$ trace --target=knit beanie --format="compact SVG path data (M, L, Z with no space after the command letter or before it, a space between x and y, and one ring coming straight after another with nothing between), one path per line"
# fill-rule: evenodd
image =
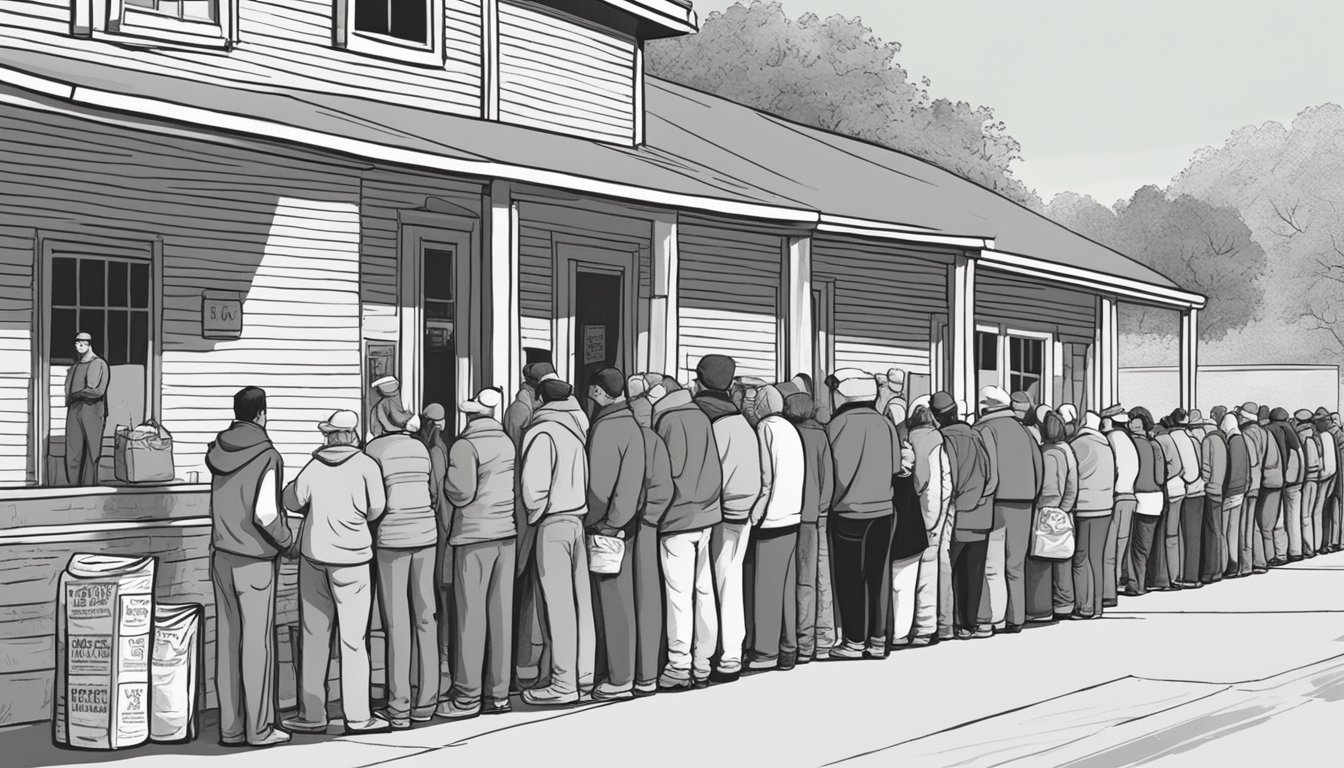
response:
M625 378L620 370L613 368L604 368L591 375L589 382L590 386L599 386L608 396L618 397L625 393Z
M736 369L736 364L734 359L725 355L717 354L710 354L701 358L696 369L696 375L702 385L708 389L719 391L727 391L733 382Z
M812 418L815 413L815 404L811 395L805 392L801 392L787 396L784 401L784 415L787 420L796 424Z
M537 387L543 403L548 403L561 401L570 397L573 392L573 387L569 384L559 379L549 379L539 382Z

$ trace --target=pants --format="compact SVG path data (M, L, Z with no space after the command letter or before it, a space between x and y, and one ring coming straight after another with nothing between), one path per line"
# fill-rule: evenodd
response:
M1036 558L1028 555L1025 562L1024 575L1024 582L1026 617L1028 621L1049 621L1053 619L1054 574L1056 561Z
M98 466L101 458L105 420L105 404L101 401L94 403L75 401L68 405L65 430L65 463L67 482L73 486L98 486Z
M746 611L744 603L745 562L751 532L748 522L725 522L713 526L711 537L713 575L719 608L720 652L718 667L721 672L730 673L740 671L742 656L746 638Z
M972 632L977 627L979 610L985 583L984 575L988 541L983 535L978 540L958 541L954 539L951 545L951 563L954 611L956 628Z
M659 543L657 529L651 526L643 526L634 538L634 584L636 635L635 675L636 682L651 685L655 683L660 672L660 657L663 641L664 601L662 577L659 559Z
M1305 484L1287 486L1283 489L1282 500L1283 511L1281 522L1282 527L1286 533L1286 540L1287 556L1291 558L1301 558L1303 553L1302 528L1304 493Z
M1174 585L1183 581L1184 546L1183 533L1183 521L1184 497L1168 500L1166 515L1164 521L1164 535L1166 555L1165 560L1167 580L1169 585Z
M1183 582L1194 584L1200 583L1201 567L1201 549L1206 511L1205 495L1187 496L1182 503L1182 533L1183 543L1182 572Z
M1314 555L1316 549L1314 545L1316 540L1316 502L1319 495L1319 481L1309 480L1302 483L1301 520L1301 555L1306 556Z
M511 622L516 629L516 636L510 639L514 643L515 675L520 680L534 680L544 677L544 670L549 668L548 646L545 641L539 601L540 587L537 577L535 560L529 551L526 564L518 571L512 597L512 609ZM530 547L535 545L535 530L526 538Z
M836 643L836 632L827 535L827 519L821 516L816 523L804 523L800 526L797 551L797 588L798 653L801 658L810 658L818 651L828 652Z
M1286 550L1281 550L1276 539L1274 532L1280 518L1281 508L1282 489L1262 488L1255 502L1255 520L1263 548L1263 560L1256 559L1256 567L1267 567L1269 561L1283 559L1287 554Z
M1204 499L1204 512L1200 534L1200 581L1207 584L1222 580L1226 564L1226 547L1224 539L1223 518L1223 498L1206 495Z
M596 647L592 594L582 519L576 515L549 515L537 523L534 555L543 604L540 609L545 630L550 643L551 673L550 684L552 689L561 694L578 693L591 690L594 684L594 666Z
M718 620L711 563L711 529L664 535L659 538L659 550L666 591L666 623L668 660L665 674L683 680L693 676L698 680L707 680L718 632Z
M219 704L220 735L222 740L256 742L269 736L273 730L276 714L275 594L277 577L275 561L255 559L213 549L211 559L211 576L214 588L216 612L216 687Z
M463 707L477 706L484 693L492 704L508 701L511 658L513 588L516 564L516 539L509 539L457 546L454 552L453 594L456 606L456 639L453 650L453 675L452 702Z
M1158 526L1161 521L1160 515L1134 514L1132 534L1129 545L1129 560L1125 581L1125 588L1144 595L1148 589L1149 560L1154 548L1153 544ZM1151 494L1157 496L1155 503L1159 510L1162 505L1161 494ZM1147 503L1154 503L1150 500L1145 499L1140 501L1140 510Z
M1132 520L1137 504L1136 496L1117 494L1111 528L1108 531L1104 563L1104 577L1105 601L1112 602L1117 599L1118 586L1127 569L1129 541L1132 529Z
M1231 576L1236 574L1240 566L1240 556L1241 542L1240 535L1242 524L1241 515L1245 502L1245 493L1226 496L1222 506L1223 524L1222 528L1223 558L1225 575Z
M376 551L377 589L386 643L387 712L395 718L432 716L439 697L439 674L438 620L435 603L437 550L433 546L420 549L381 549ZM416 681L412 682L412 665L416 668Z
M980 624L997 626L1003 623L1018 626L1024 625L1027 617L1026 586L1027 554L1030 542L1033 502L994 501L994 528L990 531L986 574L988 599L982 598ZM1001 614L996 598L996 591L1003 595L1005 600ZM1033 567L1034 574L1041 567L1048 561L1038 561ZM1002 563L999 573L994 573L995 566Z
M941 582L941 575L944 569L944 558L949 554L945 542L945 524L939 523L930 533L930 543L920 557L916 590L916 608L913 627L913 636L932 638L937 636L940 626L939 613L939 601ZM943 520L949 519L945 504L942 516Z
M908 640L912 635L917 604L918 579L921 562L921 555L890 561L890 580L891 598L890 609L892 613L892 639L898 641Z
M1239 536L1240 550L1238 561L1237 574L1243 576L1251 574L1257 560L1263 563L1263 543L1258 533L1256 521L1256 501L1259 491L1255 495L1247 494L1240 511L1240 532Z
M846 642L853 645L864 644L870 639L879 639L885 636L885 612L887 599L884 582L889 578L890 549L894 516L890 515L877 518L857 519L837 515L831 520L830 539L836 599L841 619L841 630Z
M1073 560L1073 575L1075 602L1075 611L1083 617L1102 616L1104 601L1104 556L1112 520L1110 515L1098 517L1076 517L1075 553Z
M1312 536L1307 552L1318 553L1326 543L1325 524L1327 503L1332 490L1333 478L1320 480L1316 485L1313 501L1310 527Z
M949 503L939 540L937 607L937 633L940 638L949 639L954 637L956 623L954 607L955 603L952 579L952 563L951 554L955 523L955 507Z
M1344 523L1344 476L1337 474L1335 478L1331 499L1330 512L1331 529L1330 544L1337 549L1344 541L1344 530L1340 530ZM1344 456L1342 454L1340 464L1344 467Z
M1059 615L1067 615L1073 613L1075 601L1072 557L1068 560L1056 561L1052 564L1053 587L1052 592L1052 613ZM1075 522L1075 541L1077 535L1076 520Z
M302 558L299 569L300 617L302 640L298 680L300 719L310 723L327 723L327 696L326 687L334 629L339 640L341 699L345 722L350 725L370 721L370 663L367 640L371 616L373 590L368 563L347 566L325 565Z
M756 561L755 568L753 610L753 654L757 659L770 660L782 657L797 657L797 565L798 529L789 527L784 529L759 529L754 532Z
M636 539L627 538L620 571L613 575L590 574L589 578L593 585L594 600L594 621L601 639L607 686L613 690L622 692L632 690L635 678L637 633L634 561L637 547Z

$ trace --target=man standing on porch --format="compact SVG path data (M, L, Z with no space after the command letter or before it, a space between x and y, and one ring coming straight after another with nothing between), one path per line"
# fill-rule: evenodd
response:
M734 359L724 355L712 354L701 358L696 373L699 390L694 399L712 423L722 474L722 521L713 530L711 544L716 590L718 594L721 656L710 681L718 683L734 683L740 676L746 633L744 594L744 562L747 553L751 512L761 492L761 468L758 439L752 426L730 398L729 391L734 383L736 364Z
M81 331L75 338L76 363L70 368L65 381L65 399L67 410L65 434L66 468L67 482L73 486L94 486L98 484L98 466L101 458L103 435L107 413L106 396L110 375L107 363L93 352L91 334Z

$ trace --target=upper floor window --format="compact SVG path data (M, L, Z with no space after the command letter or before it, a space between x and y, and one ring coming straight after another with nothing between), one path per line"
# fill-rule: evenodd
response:
M443 64L442 42L443 38L442 21L443 3L429 0L338 0L336 18L336 45L351 51L390 59L398 62L439 66Z
M158 43L195 46L226 47L233 38L233 10L236 0L106 0L76 0L74 26L75 34L91 34L96 37L106 35L114 36L118 42L149 44Z

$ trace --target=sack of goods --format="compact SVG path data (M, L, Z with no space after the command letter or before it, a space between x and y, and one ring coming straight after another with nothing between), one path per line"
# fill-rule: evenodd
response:
M201 629L204 622L204 608L198 604L169 605L160 603L155 609L152 666L152 711L150 727L150 740L163 743L180 743L194 740L199 732L201 680L204 667Z
M157 560L152 557L124 557L75 553L61 576L58 590L56 672L53 714L54 743L75 748L108 750L139 746L149 739L150 671L154 580Z
M590 534L587 538L587 546L589 558L589 569L591 573L602 575L614 575L620 573L626 545L624 539L595 534Z
M168 482L175 479L175 470L173 454L173 440L171 434L152 419L134 428L120 426L116 428L114 452L114 476L118 481L127 483Z

